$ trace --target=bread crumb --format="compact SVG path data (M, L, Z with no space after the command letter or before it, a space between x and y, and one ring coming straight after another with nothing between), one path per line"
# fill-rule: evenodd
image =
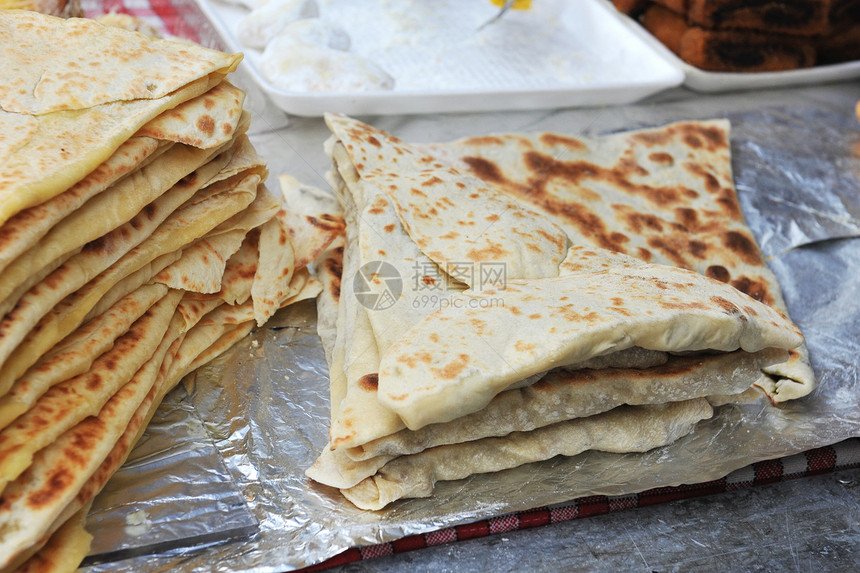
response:
M151 528L152 524L148 514L145 510L140 510L127 515L125 519L126 523L125 532L128 536L136 537L145 534Z

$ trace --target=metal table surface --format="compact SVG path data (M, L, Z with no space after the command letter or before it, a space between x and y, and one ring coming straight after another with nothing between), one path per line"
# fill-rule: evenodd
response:
M643 572L778 571L853 571L860 567L860 469L852 469L724 494L719 494L569 521L376 558L330 569L332 573L431 571L435 573L481 571L639 571Z

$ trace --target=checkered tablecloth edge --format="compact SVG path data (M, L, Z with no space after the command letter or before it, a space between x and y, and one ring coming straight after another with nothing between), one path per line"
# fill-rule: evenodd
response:
M652 489L635 494L616 496L594 496L579 498L563 504L513 513L421 534L412 535L390 542L349 549L321 563L302 569L300 573L308 573L369 559L411 551L428 547L556 523L685 499L733 491L842 470L860 467L860 438L853 438L834 445L817 448L792 456L761 462L739 469L720 479L702 483Z

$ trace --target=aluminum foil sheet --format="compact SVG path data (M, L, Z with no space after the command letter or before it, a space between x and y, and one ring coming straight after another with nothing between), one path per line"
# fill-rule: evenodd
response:
M177 539L184 545L248 536L258 530L258 521L246 504L243 493L234 482L197 411L188 399L183 387L166 399L124 466L112 477L110 485L95 501L89 515L90 528L101 532L93 538L92 551L99 561L115 561L138 555L146 555L176 546Z
M313 302L287 309L224 356L197 373L168 398L131 460L97 501L88 525L96 540L89 571L283 571L317 563L351 546L371 544L515 511L563 502L585 495L630 493L655 487L712 480L757 461L793 454L860 435L860 237L860 126L854 113L860 85L842 84L797 90L701 97L679 89L640 105L618 108L446 116L362 118L409 141L440 141L497 131L547 130L597 134L687 119L727 117L732 121L732 141L736 184L746 216L781 284L793 318L805 333L819 385L812 395L776 408L763 400L722 406L714 417L674 444L642 454L621 455L592 452L438 485L433 498L400 501L381 512L359 512L333 490L308 482L303 473L326 443L329 414L326 364L316 331ZM251 90L248 102L254 117L252 139L274 174L287 172L320 186L328 163L321 146L328 133L320 120L285 118Z

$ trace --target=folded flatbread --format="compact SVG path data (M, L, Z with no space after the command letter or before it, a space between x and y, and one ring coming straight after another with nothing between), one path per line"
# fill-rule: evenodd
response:
M262 186L254 203L238 217L223 223L203 239L212 240L237 230L243 231L239 246L224 264L219 283L199 289L190 286L194 281L187 264L199 257L194 249L187 253L196 257L190 261L186 255L157 276L156 281L179 285L190 292L192 297L203 300L215 297L231 305L243 304L250 299L253 303L255 319L260 325L287 301L305 291L304 296L310 296L309 276L306 268L343 231L343 219L340 208L331 196L316 188L299 184L291 178L281 177L283 200L277 200ZM252 229L245 228L248 222L255 223ZM209 257L205 252L199 254L208 261ZM178 275L176 268L183 270Z
M496 225L493 209L498 203L497 192L446 166L431 155L420 153L387 134L343 116L327 116L336 138L326 146L335 163L331 180L348 216L344 269L346 276L353 276L361 266L379 258L393 265L401 277L413 275L416 285L404 282L400 308L396 304L384 311L368 311L357 303L349 284L343 284L341 330L353 333L334 345L335 360L343 352L346 391L334 392L345 397L332 423L332 447L353 447L401 429L388 408L378 408L377 391L379 355L433 309L416 311L416 299L428 293L420 287L453 277L446 272L453 262L451 241L457 236L430 232L435 222L460 221L467 230L469 221L484 220L481 241L500 244L506 229ZM623 155L617 174L606 168L577 164L562 172L580 178L568 184L577 197L547 198L532 201L545 215L507 206L507 211L542 222L552 238L559 235L547 217L555 218L580 243L606 248L626 246L642 258L656 258L644 249L650 245L668 264L705 256L711 243L716 254L706 273L724 279L728 268L742 272L730 275L733 286L744 286L757 298L776 299L766 287L775 284L744 224L725 165L729 160L725 122L666 127L665 132L610 138L600 156ZM621 189L614 194L634 198L617 207L624 219L641 229L649 207L665 204L691 228L701 232L691 238L681 235L679 226L660 225L631 239L601 223L601 212L589 212L586 199L606 210L600 191L614 192L613 182ZM659 186L638 182L622 185L624 172L646 174L633 168L632 140L640 145L664 171L675 162L669 152L678 139L706 156L698 163L690 161L680 168L678 183ZM502 249L491 260L470 259L461 247L462 263L470 263L472 274L455 273L457 281L484 287L474 267L483 263L504 263L508 281L519 278L508 270L531 260L513 249ZM581 249L574 257L552 265L548 277L584 268ZM609 254L592 254L593 264L632 266L640 261ZM586 145L557 135L543 138L562 149L586 150ZM521 202L532 196L514 183L498 186ZM592 177L605 184L596 190L584 189L576 183ZM678 240L692 241L689 255L685 250L670 259ZM534 154L538 166L564 154L559 152L552 155ZM393 164L407 176L400 182L386 166ZM675 212L675 203L691 202L695 197L700 201ZM701 165L714 165L720 178L703 171ZM538 176L553 180L553 172L536 168ZM429 294L449 295L450 288L446 285ZM493 199L482 206L479 192L486 193ZM545 250L526 249L542 260ZM705 216L716 219L720 226L708 225ZM494 185L508 179L487 177ZM445 190L458 200L444 201ZM409 268L429 269L428 273L413 272ZM545 245L567 244L566 238ZM545 184L535 184L546 195ZM442 147L440 157L450 160ZM403 166L410 159L417 167ZM465 194L471 201L458 201ZM508 267L508 254L515 263ZM513 186L520 194L509 192Z
M76 564L82 562L89 552L93 536L85 530L85 524L90 505L88 504L64 522L62 526L54 532L45 544L19 567L15 569L16 573L63 573L77 570Z
M333 249L320 260L323 293L318 302L320 332L330 367L332 410L330 442L307 474L317 481L339 488L360 507L380 507L398 497L428 494L437 478L419 477L444 463L427 452L450 447L480 448L480 444L583 419L598 419L624 404L671 404L708 396L739 394L761 379L763 370L785 371L785 363L800 363L799 380L813 381L803 359L802 335L787 317L775 278L768 270L741 215L731 177L727 122L693 122L587 141L551 134L527 137L474 138L468 141L489 157L471 155L455 144L410 146L381 131L342 116L326 117L334 135L325 145L334 165L328 177L344 209L347 223L343 250ZM385 290L381 261L402 282L386 307L364 297L365 290ZM450 479L485 471L465 457ZM499 221L524 225L517 249ZM522 161L507 175L505 159L493 156L498 146ZM374 481L413 484L391 486L400 493L379 493ZM501 264L502 278L483 272L480 265ZM409 458L430 460L424 465L397 464ZM519 458L522 464L542 457L534 452ZM584 156L567 160L568 148Z
M334 447L351 447L403 429L403 423L391 410L378 404L375 383L380 355L409 328L433 310L432 305L420 302L432 286L436 293L480 285L481 273L468 272L481 264L504 265L509 278L556 276L570 244L563 231L530 209L485 186L466 191L476 180L446 168L430 155L420 153L387 134L349 118L330 114L325 119L335 135L326 147L335 164L330 176L335 192L344 207L347 229L344 256L345 275L351 276L383 259L404 282L396 302L378 313L378 304L371 310L356 295L354 281L342 284L343 317L333 354L343 358L344 378L338 383L339 374L333 376L334 395L345 396L332 423L331 439ZM387 166L397 165L396 173Z
M317 277L321 284L321 292L317 299L317 332L320 337L326 358L326 362L329 367L331 416L334 417L343 398L346 387L343 379L342 354L336 360L334 353L338 335L337 327L341 293L341 283L343 272L344 238L340 234L321 255L316 262Z
M289 243L297 256L295 263L298 268L305 267L318 258L321 252L337 237L342 236L345 225L342 208L331 194L320 189L303 183L291 176L282 174L278 179L286 206L277 214L282 226L287 230Z
M400 141L383 132L344 116L328 114L325 121L336 138L343 143L357 175L369 194L383 193L395 207L402 224L413 241L437 264L446 269L452 265L504 263L510 278L542 278L557 275L559 265L565 257L570 243L565 233L552 222L536 214L534 210L470 176L466 176L440 163L438 159ZM463 281L469 286L476 286L472 275L463 275ZM367 204L373 199L372 194L359 203Z
M185 374L209 362L271 317L279 308L318 295L322 287L307 267L344 228L335 200L318 190L295 184L282 200L264 188L268 170L245 135L251 115L243 110L244 93L222 79L242 58L182 42L155 40L86 20L63 21L4 10L0 15L0 61L13 77L0 88L0 414L0 570L76 566L88 549L83 523L88 504L125 459L164 396Z
M731 166L730 125L726 120L680 122L653 128L592 137L541 133L493 134L425 147L448 165L475 176L507 194L529 204L563 228L576 246L602 248L627 254L645 261L690 269L729 285L788 314L778 281L766 265L753 234L746 223L736 194ZM775 403L803 397L816 387L805 344L791 351L788 361L768 367L757 384Z
M5 10L0 13L0 65L9 79L0 88L0 179L0 225L22 210L44 202L68 189L110 157L118 147L144 125L164 111L207 91L237 67L241 57L174 40L156 39L107 26L85 19L62 19L26 11Z
M110 453L139 411L148 412L158 393L157 383L159 372L172 343L181 334L182 322L177 316L156 352L144 365L105 405L97 415L89 417L64 433L49 446L39 451L28 469L5 488L0 505L0 568L6 565L17 555L38 542L51 527Z
M146 166L130 174L60 221L34 245L19 256L0 274L0 311L6 312L17 302L21 294L77 253L87 244L105 236L140 215L142 210L169 191L192 172L200 168L201 184L207 176L217 172L229 159L229 154L220 152L230 147L231 141L213 149L198 149L180 144L176 145ZM186 184L185 189L194 189Z
M203 94L165 111L141 127L135 135L179 143L198 148L211 149L238 137L237 128L242 118L245 93L225 79Z
M87 371L52 387L28 410L0 432L0 490L28 467L35 452L49 445L61 434L88 416L96 415L107 401L152 357L166 333L182 295L182 291L171 291L149 308L123 335L116 339L112 347L97 358Z
M660 404L721 395L732 396L747 391L763 366L785 359L785 351L770 349L755 353L738 351L704 359L699 356L672 356L662 365L646 369L618 368L597 370L588 368L573 370L559 368L553 370L533 384L501 392L482 409L447 423L431 424L415 431L406 429L354 448L342 448L334 451L327 447L306 474L316 481L336 488L348 488L373 475L378 469L399 456L415 454L437 446L463 443L490 437L502 437L514 432L528 432L543 426L602 413L622 405Z
M144 166L171 147L171 143L161 142L152 138L135 136L126 141L105 161L83 179L64 192L41 204L19 212L0 226L0 270L5 269L7 265L35 244L58 222L124 176Z
M205 159L210 153L172 153L170 159L158 160L158 166L142 174L144 168L170 149L175 142L182 143L182 147L214 150L227 144L247 128L247 120L240 126L244 93L227 82L223 82L207 92L163 113L148 123L133 137L121 145L108 159L75 185L52 199L17 214L0 227L0 271L27 252L24 260L32 269L36 269L91 239L128 220L144 205L201 164L199 158ZM43 253L54 249L53 255L43 256L38 264L34 259L34 253ZM219 116L220 124L215 128L213 113ZM109 188L114 200L103 198ZM184 124L175 121L177 115L188 122ZM11 275L2 274L4 284ZM80 225L81 220L89 221L90 225ZM0 291L0 301L7 296ZM38 243L40 251L32 250ZM45 242L54 242L50 248Z
M56 346L16 381L8 393L0 398L0 429L5 428L9 423L32 407L38 398L54 385L88 371L94 360L112 347L116 339L123 335L136 320L167 293L167 288L162 285L143 285L122 299L102 314L87 322Z
M379 365L378 400L397 414L411 430L431 423L446 422L485 407L491 398L516 382L555 367L577 365L593 358L633 348L678 353L709 351L731 352L740 349L752 353L767 348L791 349L803 342L799 330L782 314L725 284L684 269L662 265L645 264L635 267L569 274L555 278L508 282L505 289L464 292L452 299L452 304L429 315L386 351ZM489 300L501 301L498 305L480 304Z
M437 481L457 480L479 473L496 472L560 455L573 456L588 450L594 450L617 453L644 452L673 442L692 431L697 423L712 416L713 410L705 399L649 406L623 406L602 414L558 423L528 432L515 433L501 438L491 438L428 449L418 454L400 457L383 466L375 475L350 488L341 490L344 496L359 508L377 511L397 499L430 496Z
M45 280L24 295L16 308L1 320L3 331L0 337L0 362L7 361L0 369L0 392L5 393L13 381L22 374L56 343L80 325L86 315L105 293L120 280L161 255L175 251L198 238L251 203L255 197L259 176L250 174L246 180L218 182L195 194L201 182L193 181L175 186L156 201L153 209L146 210L125 225L93 243L85 250L62 265ZM25 352L12 354L13 348L26 340Z

